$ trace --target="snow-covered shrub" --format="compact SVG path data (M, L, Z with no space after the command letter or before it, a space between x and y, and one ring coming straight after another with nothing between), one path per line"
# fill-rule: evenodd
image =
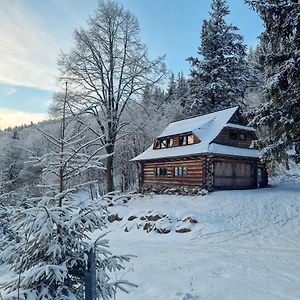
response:
M110 299L115 292L117 287L124 289L123 284L129 284L125 281L110 281L110 273L123 269L123 263L129 260L129 256L113 256L108 250L108 241L102 237L91 243L89 235L97 229L101 228L105 225L106 209L97 201L85 203L80 206L73 206L69 200L63 206L59 206L47 199L42 199L37 206L21 210L12 218L13 224L10 228L17 236L21 237L20 243L13 240L7 243L0 255L0 260L10 264L17 275L3 285L7 292L5 299L11 299L20 293L20 299L28 299L29 295L33 299L82 299L84 292L85 271L87 263L87 253L93 246L96 254L97 286L98 295L105 299Z

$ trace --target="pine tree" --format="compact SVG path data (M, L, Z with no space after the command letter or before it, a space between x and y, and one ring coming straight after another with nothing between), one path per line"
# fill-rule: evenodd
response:
M175 77L173 72L170 76L167 88L165 97L165 101L172 102L176 101L176 82Z
M177 84L176 89L176 94L178 103L184 108L186 104L187 98L188 100L189 88L188 83L182 71L181 73L178 73L176 84Z
M189 107L192 115L203 114L227 108L241 103L244 97L245 91L251 79L251 75L246 62L246 47L243 43L243 37L238 32L238 27L226 23L225 18L230 12L225 0L213 0L211 7L210 18L204 21L202 26L201 41L201 45L198 50L199 58L190 57L188 60L191 65L190 84L190 94Z
M108 250L108 241L101 236L92 243L89 235L96 230L105 227L105 219L107 212L105 202L101 199L97 201L87 201L80 205L74 205L75 193L85 184L77 184L79 178L92 169L98 168L103 169L102 161L104 156L98 155L99 148L89 155L87 149L99 142L99 137L86 143L83 138L89 127L83 125L78 133L74 120L67 118L65 113L67 104L66 97L62 117L59 136L55 136L50 133L37 128L52 145L54 150L39 157L33 156L32 162L43 165L44 193L42 197L28 202L25 208L18 208L11 214L9 231L18 239L9 239L4 235L5 243L1 243L0 260L10 265L17 274L17 276L5 282L3 287L6 291L5 299L34 299L45 300L68 299L77 300L84 298L84 288L85 272L87 264L87 254L92 248L96 255L95 261L96 267L96 281L97 299L111 299L117 288L125 290L126 280L116 281L111 280L111 273L123 269L123 263L129 260L129 256L114 256ZM0 216L7 216L7 211L0 209Z
M253 123L268 132L261 139L259 143L262 148L264 148L263 154L268 161L274 160L283 162L287 162L289 157L292 157L296 162L300 162L300 53L300 5L298 0L267 0L261 1L247 0L246 2L254 8L263 20L265 29L260 38L266 49L261 55L261 59L264 63L266 68L266 78L264 86L264 104L257 110Z

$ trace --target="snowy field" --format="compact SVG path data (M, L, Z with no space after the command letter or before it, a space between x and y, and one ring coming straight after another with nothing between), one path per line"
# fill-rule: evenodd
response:
M108 233L113 254L130 254L138 256L131 260L126 271L118 275L118 279L124 278L138 285L138 288L131 288L130 294L118 292L116 300L218 300L259 300L300 299L300 184L279 183L271 188L258 190L215 192L203 197L160 195L133 198L124 206L112 206L111 213L116 214L123 219L109 224ZM10 275L7 266L0 266L0 282ZM178 229L192 230L185 233L177 233ZM164 234L156 232L163 230L170 233ZM148 228L148 233L143 228Z
M241 191L225 191L215 192L203 197L157 196L132 199L126 208L113 208L124 220L112 223L109 237L113 251L120 254L133 254L138 257L133 258L124 277L137 284L138 288L132 289L129 295L118 293L117 300L150 300L154 299L163 300L210 300L214 299L247 300L259 299L263 300L300 299L300 184L281 184L268 189ZM167 215L172 221L170 226L171 232L167 234L160 234L154 231L147 233L141 228L137 230L137 225L145 223L139 219L142 215ZM183 227L184 223L192 230L187 233L175 233L176 227ZM162 219L154 222L157 227L166 226L166 221ZM198 223L181 222L188 216L192 217ZM126 220L130 216L139 216L133 221ZM123 232L127 226L130 232Z

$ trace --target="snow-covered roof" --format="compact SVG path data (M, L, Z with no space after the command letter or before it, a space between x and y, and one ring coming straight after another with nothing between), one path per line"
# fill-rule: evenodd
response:
M252 127L245 126L237 124L227 123L225 126L225 127L239 129L245 130L249 131L256 132L256 131L257 130Z
M182 133L192 132L199 138L200 143L176 147L160 149L153 149L153 144L146 150L131 161L137 161L182 156L199 154L204 153L211 153L249 157L259 157L258 151L254 149L248 149L222 145L212 143L224 127L230 127L252 131L256 131L254 128L245 126L228 123L239 108L237 107L227 109L206 115L171 123L169 124L157 138L170 136Z
M182 133L191 132L202 130L205 132L205 137L207 138L211 137L209 135L213 134L213 128L217 129L222 129L225 125L230 120L233 115L238 109L238 107L231 108L216 112L201 116L170 123L162 132L158 137L162 137L169 136ZM208 134L207 129L211 129ZM200 138L202 141L204 137ZM218 130L219 134L220 130Z

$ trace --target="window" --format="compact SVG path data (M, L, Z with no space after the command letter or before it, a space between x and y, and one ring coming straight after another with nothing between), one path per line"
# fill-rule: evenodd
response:
M158 140L160 139L155 140L154 145L154 149L160 149L169 148L173 146L174 142L173 138L165 138L161 140Z
M185 135L183 136L179 136L179 145L182 146L187 144L187 136Z
M188 145L193 144L194 144L194 136L195 135L191 134L187 136L187 143Z
M229 134L229 138L232 140L236 140L238 137L236 132L230 132Z
M167 139L163 139L161 142L161 148L167 148L168 144Z
M240 134L239 137L240 142L241 141L245 141L246 139L246 135L244 134Z
M166 176L167 174L167 167L156 167L155 171L155 175L159 177L160 176Z
M168 148L173 146L173 138L169 138L168 140L167 138L167 144Z
M180 166L178 167L174 167L173 172L174 177L178 177L187 176L187 167Z
M154 145L154 149L160 149L161 147L161 142L159 140L155 140Z
M179 145L181 146L186 145L190 145L195 143L195 136L193 134L189 134L187 135L183 135L179 136Z

